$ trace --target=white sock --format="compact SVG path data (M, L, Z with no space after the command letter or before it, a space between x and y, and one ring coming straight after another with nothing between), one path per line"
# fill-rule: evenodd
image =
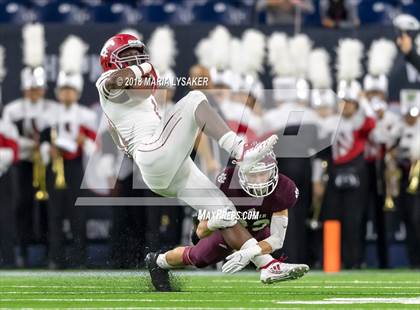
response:
M170 269L174 267L172 266L167 262L166 258L166 254L159 254L157 260L157 265L162 268L165 269Z
M265 266L275 259L269 254L263 254L265 255L260 255L256 256L252 259L251 260L254 264L256 267L260 268Z
M231 152L233 156L237 159L238 159L242 156L243 148L244 143L242 139L237 136L233 131L229 131L219 139L218 143L220 147L227 151L230 155Z

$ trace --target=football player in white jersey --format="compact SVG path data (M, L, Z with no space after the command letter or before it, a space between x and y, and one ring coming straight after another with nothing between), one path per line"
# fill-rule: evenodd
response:
M236 272L248 265L251 260L258 265L264 262L257 262L262 253L257 241L237 222L235 208L231 201L201 172L189 156L193 147L196 137L200 129L207 135L217 140L220 146L237 159L243 170L250 169L269 152L277 141L277 135L270 136L266 141L251 145L247 145L237 137L215 111L209 105L205 95L199 91L191 91L162 116L159 112L157 103L152 91L145 84L147 80L157 81L157 76L147 54L145 45L135 37L127 34L118 34L107 40L101 52L101 64L104 71L96 83L99 93L102 108L109 121L113 138L117 145L134 159L141 171L144 181L154 192L167 197L176 197L197 210L215 211L220 209L219 216L210 218L207 223L210 230L220 230L226 241L231 247L238 250L227 263L229 272Z

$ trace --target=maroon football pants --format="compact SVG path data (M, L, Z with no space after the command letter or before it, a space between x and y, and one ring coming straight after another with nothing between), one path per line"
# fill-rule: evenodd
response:
M183 261L184 265L193 265L199 268L202 268L216 263L221 261L234 251L226 244L220 231L215 231L208 237L201 239L195 246L187 246L183 254ZM270 236L270 229L267 225L265 228L256 232L249 231L256 240L260 241Z

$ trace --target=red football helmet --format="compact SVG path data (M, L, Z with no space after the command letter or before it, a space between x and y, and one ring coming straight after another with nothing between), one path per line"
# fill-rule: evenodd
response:
M139 39L132 35L128 34L117 34L110 38L104 45L101 51L100 56L100 61L104 72L113 69L121 69L129 66L130 62L136 61L137 65L149 60L149 56L146 51L146 47ZM129 48L135 48L140 51L140 55L136 55L124 57L119 56L120 53Z

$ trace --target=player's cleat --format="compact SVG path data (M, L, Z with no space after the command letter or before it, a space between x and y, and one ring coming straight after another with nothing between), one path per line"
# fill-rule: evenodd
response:
M194 216L192 217L193 225L191 233L191 241L193 245L195 245L199 242L200 238L198 236L196 232L198 226L200 222L197 216Z
M291 264L280 262L282 261L274 260L269 264L261 268L260 279L262 283L269 284L282 281L293 280L300 278L309 271L309 266L302 264Z
M278 137L277 135L272 135L262 142L249 144L245 144L242 158L238 162L241 169L245 172L249 171L252 167L262 159L270 152L272 151L274 145L277 143Z
M157 291L167 292L172 290L170 283L169 271L158 266L157 261L158 255L160 254L153 252L147 254L145 260L146 266L150 274L151 280L153 285Z

